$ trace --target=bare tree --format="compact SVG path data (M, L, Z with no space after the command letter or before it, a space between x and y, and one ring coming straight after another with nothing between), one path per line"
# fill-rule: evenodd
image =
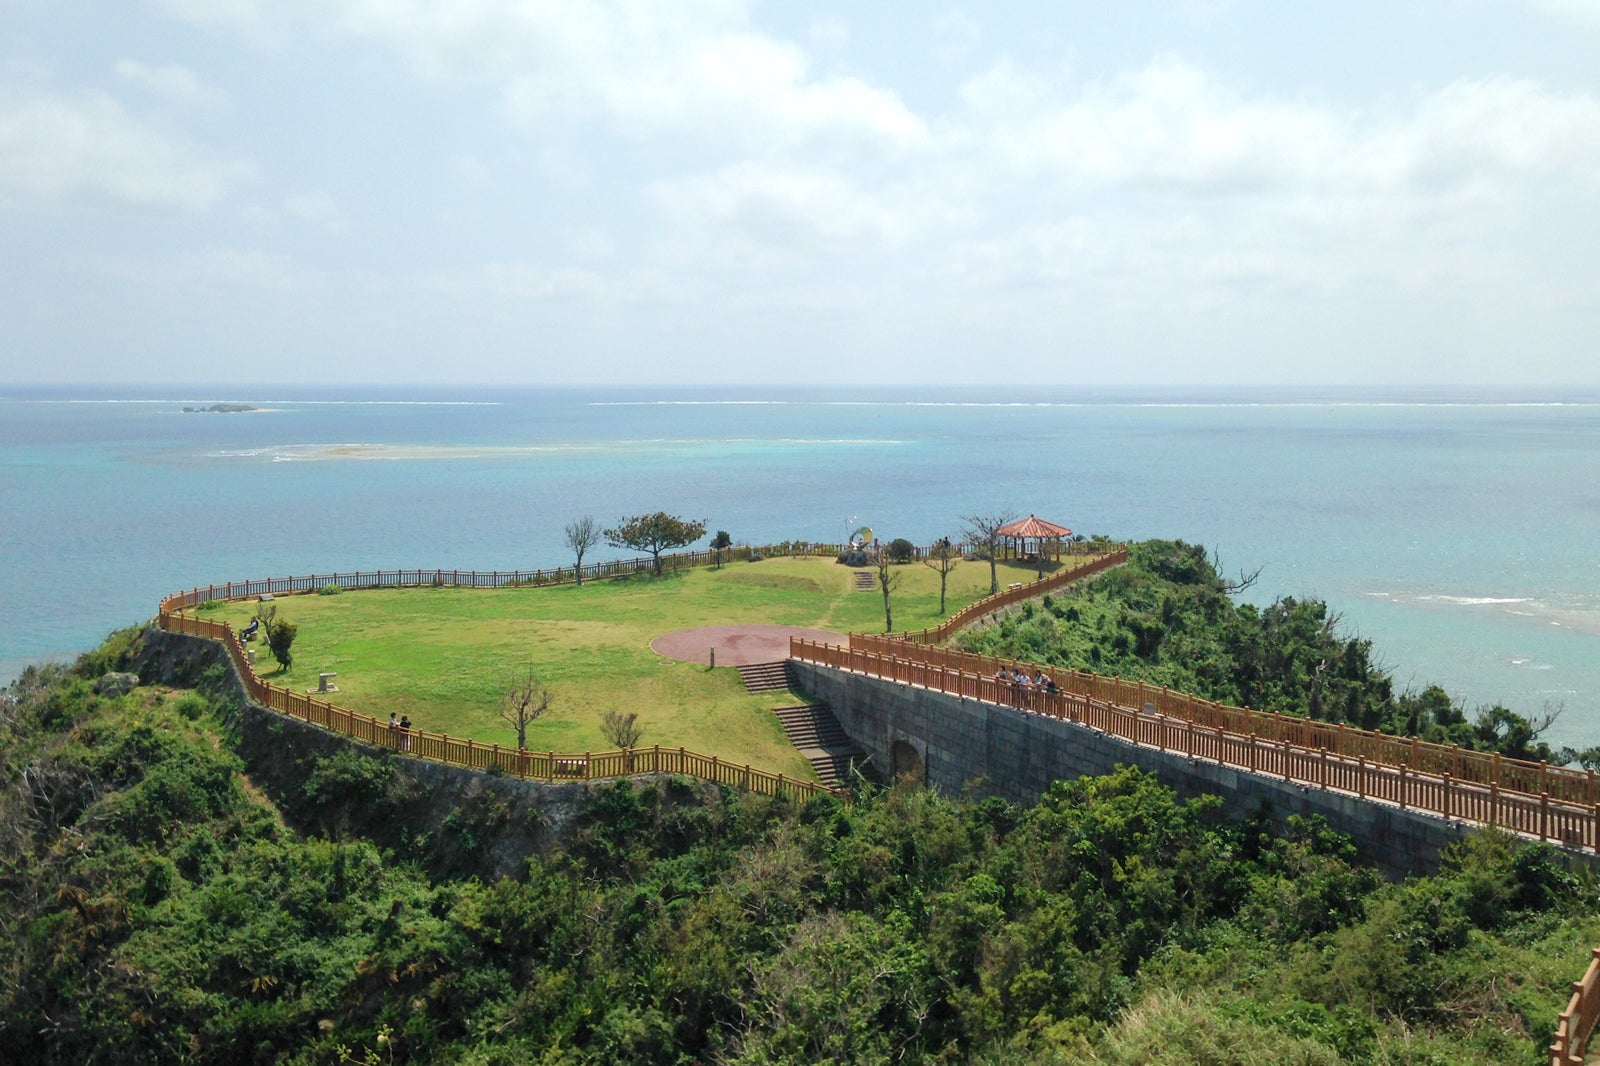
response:
M636 747L643 734L643 729L637 723L637 714L633 712L625 714L613 708L605 713L602 724L602 731L607 741L620 750L628 750Z
M888 546L880 544L874 549L872 560L876 570L878 584L882 593L886 619L886 633L893 633L891 600L891 592L898 586L902 573L892 570L892 554Z
M999 529L1019 517L1014 511L1006 510L999 512L960 516L964 524L963 535L969 544L982 549L990 564L991 580L990 595L998 593L998 580L996 559L1002 538Z
M1256 583L1262 571L1262 567L1258 567L1253 571L1247 572L1241 569L1237 577L1231 579L1222 576L1222 564L1219 556L1214 550L1209 557L1210 565L1217 575L1221 591L1226 594L1234 594L1247 590Z
M524 671L520 671L505 684L501 716L516 732L518 749L526 749L526 732L529 725L547 714L553 704L553 694L536 680L532 666L529 662Z
M576 558L576 582L580 587L582 583L582 562L586 552L599 544L602 538L602 531L593 515L586 515L581 518L566 525L564 531L567 545L574 551Z
M960 554L947 536L934 542L928 553L922 560L923 564L939 573L941 581L939 614L943 615L946 610L946 591L948 575L961 561Z

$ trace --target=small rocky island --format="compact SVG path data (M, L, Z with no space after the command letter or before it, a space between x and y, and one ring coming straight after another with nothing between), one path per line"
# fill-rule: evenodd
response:
M187 413L232 413L251 412L257 409L247 404L235 403L215 403L204 407L197 407L185 406L182 410Z

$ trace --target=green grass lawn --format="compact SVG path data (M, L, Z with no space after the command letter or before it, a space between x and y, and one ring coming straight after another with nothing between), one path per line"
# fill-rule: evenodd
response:
M259 642L256 662L263 678L296 691L315 689L319 672L337 671L338 705L385 719L391 711L410 716L416 728L514 746L515 732L500 716L503 690L531 664L536 677L556 695L550 715L529 727L528 748L569 753L608 749L599 724L607 710L638 713L643 745L679 746L792 776L811 776L810 767L791 746L770 709L793 700L782 694L747 694L735 669L664 660L648 647L653 637L679 629L722 624L783 624L836 630L883 632L882 594L853 591L853 571L826 558L776 558L649 576L541 588L364 590L278 597L277 614L298 627L291 670L280 672ZM939 574L922 564L895 566L899 584L891 596L896 629L918 629L938 624ZM949 576L947 615L988 593L988 564L962 563ZM244 626L259 605L251 600L203 608L208 616ZM1032 568L1000 564L1000 585L1033 577Z

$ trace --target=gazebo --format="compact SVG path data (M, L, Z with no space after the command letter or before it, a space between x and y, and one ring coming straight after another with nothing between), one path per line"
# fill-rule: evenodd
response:
M1060 559L1060 547L1063 540L1072 535L1072 530L1030 514L1028 518L1009 523L1000 527L996 533L1008 540L1015 555L1028 558L1044 558L1047 546L1053 543L1056 560ZM1030 541L1033 547L1029 551Z

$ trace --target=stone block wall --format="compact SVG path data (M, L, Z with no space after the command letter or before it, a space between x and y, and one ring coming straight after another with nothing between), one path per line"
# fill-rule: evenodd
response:
M1341 793L1305 786L1138 745L1092 728L1018 710L794 660L790 661L797 683L814 698L827 701L846 732L866 751L885 778L909 772L948 794L970 789L978 797L997 796L1022 806L1032 805L1056 780L1108 773L1121 763L1150 771L1180 796L1219 795L1223 816L1240 818L1264 814L1281 829L1291 815L1322 815L1330 827L1353 838L1362 858L1392 878L1437 871L1442 849L1470 834L1476 826ZM1594 857L1572 851L1574 859L1592 863Z

